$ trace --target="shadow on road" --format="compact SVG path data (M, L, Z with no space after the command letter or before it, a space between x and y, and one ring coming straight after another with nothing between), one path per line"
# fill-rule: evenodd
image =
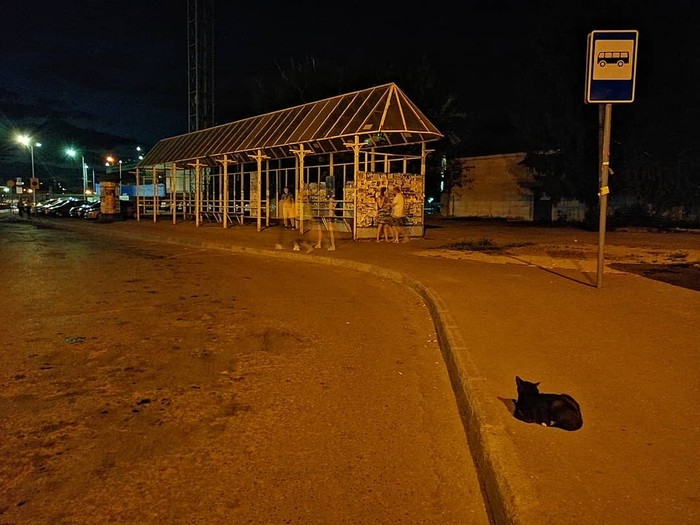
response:
M647 278L667 283L673 285L696 291L700 291L700 266L693 264L666 264L662 265L648 264L624 264L621 263L609 265L613 269L635 274Z

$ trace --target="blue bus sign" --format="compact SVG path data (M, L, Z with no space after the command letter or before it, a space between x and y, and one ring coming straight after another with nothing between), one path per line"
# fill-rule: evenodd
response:
M634 102L638 38L638 30L600 30L591 32L588 36L586 76L586 103L629 103Z

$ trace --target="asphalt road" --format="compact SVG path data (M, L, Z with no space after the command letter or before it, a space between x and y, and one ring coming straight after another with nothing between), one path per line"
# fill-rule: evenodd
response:
M489 520L432 322L420 297L391 282L349 270L172 245L100 240L67 231L39 228L29 223L0 222L0 284L4 299L0 371L0 522L9 524L188 523L365 523L486 524Z

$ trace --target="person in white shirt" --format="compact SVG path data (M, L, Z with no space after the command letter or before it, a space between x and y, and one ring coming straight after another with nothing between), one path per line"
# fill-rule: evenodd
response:
M392 242L397 243L401 242L401 238L403 235L403 242L408 241L408 236L404 228L406 221L405 200L401 188L398 186L394 186L394 196L392 201L391 218L390 224L393 235Z

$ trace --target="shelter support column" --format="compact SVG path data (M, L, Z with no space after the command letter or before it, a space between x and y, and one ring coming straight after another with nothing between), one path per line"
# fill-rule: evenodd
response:
M425 148L427 143L423 142L421 145L421 154L420 171L421 179L423 182L422 187L422 191L421 200L423 204L421 207L423 217L421 221L421 237L425 236L425 209L424 211L425 195L426 165L427 156L435 150ZM406 172L406 161L404 158L404 172Z
M140 222L140 206L141 202L140 181L140 169L136 168L135 176L136 184L136 220Z
M256 194L257 201L257 230L260 231L262 230L261 220L262 216L262 162L265 159L269 159L269 156L264 155L260 148L255 155L249 156L257 161L257 196Z
M352 223L353 235L353 240L357 240L357 183L360 160L360 151L365 144L360 142L359 135L355 135L354 142L343 143L343 144L354 152L354 180L355 190L353 193L354 197L353 210L353 219Z
M198 159L195 164L195 224L197 227L200 225L201 201L201 165Z
M299 226L300 234L303 235L304 231L304 226L303 222L304 216L304 204L301 197L303 195L301 191L304 183L304 159L306 155L314 153L314 150L306 149L302 143L298 149L290 149L290 151L296 155L298 160L298 168L296 176L297 183L295 185L296 189L295 202L297 210L297 216L299 220Z
M229 161L226 155L224 155L222 164L223 166L223 227L225 230L228 226L229 192L229 182L228 165Z
M153 166L152 171L152 178L153 176L152 185L153 207L152 212L152 222L157 222L158 205L157 188L157 170L156 166Z
M266 212L265 219L266 217L265 226L269 228L270 222L272 196L270 192L270 175L269 160L266 160L265 172L266 186L266 201L267 205L266 208Z
M172 215L172 223L175 224L177 223L177 173L176 166L174 163L171 168L170 187L171 190L170 195L170 199Z

